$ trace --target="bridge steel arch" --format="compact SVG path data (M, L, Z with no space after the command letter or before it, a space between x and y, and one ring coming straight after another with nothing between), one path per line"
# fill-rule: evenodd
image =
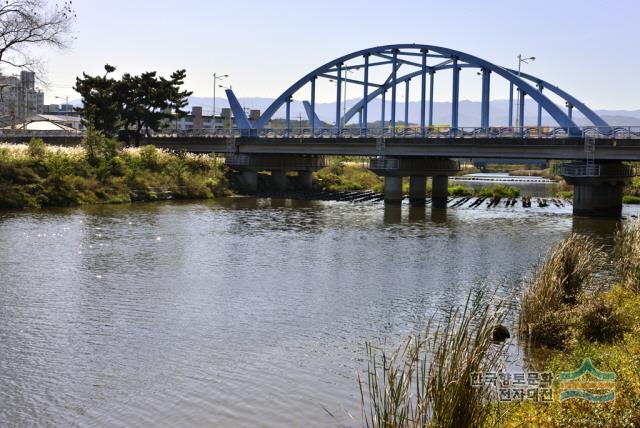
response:
M570 108L576 107L592 124L600 129L604 133L612 132L609 124L596 113L578 99L556 86L535 76L520 72L520 77L535 83L540 87L547 89L561 98L569 104ZM360 100L346 112L341 123L347 123L362 109L365 102L364 98ZM383 92L389 89L391 85L381 85L367 95L366 102L370 103ZM397 79L397 85L422 75L422 71L418 70L407 74ZM473 65L467 64L462 64L457 67L464 68L478 68ZM446 65L436 69L441 70L451 69L454 65ZM518 70L506 69L515 75L518 75ZM427 72L435 72L436 70Z
M508 81L525 95L529 96L557 122L560 127L565 128L570 135L576 135L581 132L571 117L530 82L537 84L558 95L580 111L597 126L608 126L602 119L585 105L561 89L533 76L515 72L478 57L460 51L438 46L418 44L394 44L374 47L357 51L328 62L299 79L278 97L263 113L251 127L253 129L262 129L280 108L290 103L293 95L307 84L311 84L311 116L315 115L315 87L317 78L332 78L337 80L336 107L336 125L337 131L357 113L363 110L362 119L366 127L366 107L369 102L380 95L384 96L387 90L392 89L391 120L395 127L395 106L397 85L417 76L423 76L422 93L422 120L424 125L424 100L426 75L431 75L431 93L434 72L451 68L454 75L452 93L452 128L457 128L457 114L459 91L459 72L461 68L470 67L478 68L483 71L482 120L483 126L488 126L489 104L489 77L492 73ZM342 117L340 117L340 90L343 80L364 85L363 98ZM376 84L368 81L369 68L391 64L392 72L383 84ZM364 68L365 82L343 78L343 70ZM419 70L399 77L398 70L403 65L421 68ZM440 64L426 66L426 57L443 59ZM364 63L355 66L345 65L345 62L363 57ZM406 57L421 57L422 61L418 62ZM371 57L381 58L378 62L370 61ZM241 119L242 127L246 127L246 122ZM311 117L312 129L316 121ZM371 92L367 92L370 87L376 88ZM524 102L524 95L521 99L521 106Z
M571 95L560 88L535 76L511 69L506 69L513 74L518 75L523 78L536 83L541 88L547 89L560 97L569 104L570 108L574 107L578 109L586 118L592 122L595 127L604 128L603 132L608 133L611 129L609 124L596 113L583 103Z

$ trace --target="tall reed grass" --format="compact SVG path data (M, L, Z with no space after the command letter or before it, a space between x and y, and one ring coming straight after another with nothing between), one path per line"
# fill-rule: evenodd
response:
M492 339L493 328L505 319L504 304L483 290L474 295L470 294L464 307L454 309L440 322L430 322L422 336L411 337L402 345L391 352L367 345L368 366L365 379L358 377L364 421L367 427L395 428L400 427L468 427L480 425L488 416L491 409L487 404L490 393L489 386L473 387L471 383L472 373L484 373L497 367L504 345L494 343Z
M521 337L525 338L534 343L556 347L561 347L566 334L566 311L576 304L585 287L600 268L603 257L603 251L591 238L573 233L549 251L541 263L533 273L526 281L521 303L518 329Z
M614 248L614 257L616 261L616 269L622 286L634 292L640 292L640 221L635 221L622 227L616 234Z

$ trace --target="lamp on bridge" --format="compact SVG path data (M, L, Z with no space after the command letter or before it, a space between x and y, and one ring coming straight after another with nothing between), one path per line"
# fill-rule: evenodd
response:
M520 123L520 106L522 94L522 90L518 89L518 102L516 108L516 129L525 125ZM532 56L523 59L522 54L518 54L518 78L521 74L521 67L522 63L528 64L530 62L535 60L536 58Z
M217 73L213 73L214 82L213 89L213 101L212 110L213 108L212 115L212 129L215 129L215 122L216 102L216 91L217 81L222 79L229 78L228 74L221 75L217 75Z

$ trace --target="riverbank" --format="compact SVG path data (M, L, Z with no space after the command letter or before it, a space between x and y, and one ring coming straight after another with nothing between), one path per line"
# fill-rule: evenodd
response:
M353 162L348 162L337 160L330 165L318 171L315 175L317 187L321 190L326 191L351 191L370 190L376 192L382 192L384 185L384 179L366 168L363 163ZM513 198L520 196L520 190L516 187L503 184L494 184L474 188L467 186L456 184L448 187L449 196L467 196ZM409 182L406 178L403 183L403 192L408 194L409 188ZM427 183L427 194L431 194L431 184Z
M465 307L452 309L444 321L402 344L392 353L368 350L368 386L359 381L365 417L389 422L383 426L408 427L434 424L448 426L499 426L504 427L539 426L636 426L640 420L640 311L640 221L623 226L615 236L613 250L606 251L588 236L573 234L556 245L526 278L524 290L519 300L517 322L512 333L517 333L519 345L525 352L527 364L515 374L503 358L506 348L504 326L506 301L492 296L484 302L470 296ZM446 382L440 382L442 367L446 367ZM492 329L494 345L486 343Z
M229 194L224 163L213 156L184 153L175 154L149 146L138 148L118 148L117 143L95 132L89 132L81 146L71 148L48 146L36 138L28 144L0 144L0 208L25 208L58 207L106 203L122 203L135 201L171 199L206 199Z
M521 301L520 335L526 337L531 347L552 350L537 371L555 373L554 399L547 403L531 401L510 404L504 413L503 426L520 426L525 420L529 425L568 426L636 426L640 421L640 355L640 222L636 221L626 225L616 233L613 250L608 254L586 237L574 235L561 243L545 259L530 280ZM560 373L572 373L584 366L587 360L596 368L585 377L581 376L561 378ZM573 388L583 395L582 399L561 400L562 394L568 397L570 393L564 392ZM614 285L600 282L604 273L614 280ZM604 381L605 373L608 383L596 383ZM569 380L575 383L569 386Z

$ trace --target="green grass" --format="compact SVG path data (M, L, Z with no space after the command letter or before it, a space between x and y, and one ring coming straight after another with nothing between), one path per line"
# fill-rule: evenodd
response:
M571 200L573 197L573 191L559 191L555 193L557 197L562 198L567 200Z
M423 335L412 337L391 352L367 344L368 367L365 378L358 378L364 422L366 427L467 427L476 426L488 418L492 409L486 403L490 389L486 387L472 387L471 382L472 373L483 372L495 368L502 351L502 345L495 345L492 340L493 328L504 320L503 304L488 296L484 289L467 297L466 306L451 310L439 323L429 323Z
M315 179L317 187L323 190L330 191L347 191L370 190L382 193L384 185L384 179L367 169L362 163L362 159L356 158L335 158L331 165L316 172ZM460 185L449 186L449 195L457 197L466 197L470 196L485 197L497 197L514 198L519 196L520 192L519 188L502 185L494 185L473 190L473 189ZM406 178L403 182L403 192L407 194L409 187L409 182ZM428 183L426 191L430 194L431 188Z
M148 146L139 149L135 148L119 149L116 142L92 131L87 134L82 146L68 148L45 145L40 139L32 140L29 145L0 144L0 208L17 208L60 207L86 204L130 202L133 194L141 192L152 196L156 192L171 192L173 197L179 199L210 198L228 193L223 163L211 156L181 153L175 154Z
M472 196L473 194L473 190L465 186L459 185L454 185L456 186L451 186L448 188L448 192L449 196L460 197L465 197Z
M380 192L383 190L383 179L367 169L356 163L348 162L338 160L330 165L316 172L315 177L316 185L321 189L327 191L346 191L369 190Z
M471 370L483 372L499 364L498 351L487 342L490 328L502 320L501 310L494 312L484 299L469 301L464 309L454 309L449 317L434 328L428 327L423 336L413 337L391 352L367 345L368 368L365 378L358 378L365 426L390 428L397 427L638 427L640 417L640 221L624 226L617 234L610 261L590 238L573 234L561 242L550 251L528 279L520 304L519 332L529 343L525 352L535 350L546 357L530 363L529 371L554 373L553 400L549 402L528 401L504 403L497 402L489 389L473 389L466 381ZM615 373L615 401L598 403L576 399L559 402L560 372L576 370L588 357L599 370ZM607 289L590 281L603 277L603 273L614 274L615 285Z
M482 197L491 197L512 198L517 198L520 194L520 189L512 186L508 186L500 184L497 184L486 187L479 188L475 190L475 196Z
M552 352L541 369L552 372L557 376L562 371L572 371L579 367L585 358L590 358L597 369L616 373L615 388L616 396L614 402L596 403L580 400L570 400L560 403L556 392L552 403L537 403L531 402L511 403L498 411L482 425L486 426L519 427L531 426L568 427L637 427L640 420L640 342L640 295L621 286L617 286L597 297L607 306L611 307L617 315L609 318L606 322L607 329L617 325L622 332L615 335L613 340L595 340L586 336L587 326L579 321L575 324L573 344L566 350ZM554 388L557 392L560 385L557 380L554 384Z
M640 204L640 196L630 195L624 195L623 198L623 203L628 204Z

